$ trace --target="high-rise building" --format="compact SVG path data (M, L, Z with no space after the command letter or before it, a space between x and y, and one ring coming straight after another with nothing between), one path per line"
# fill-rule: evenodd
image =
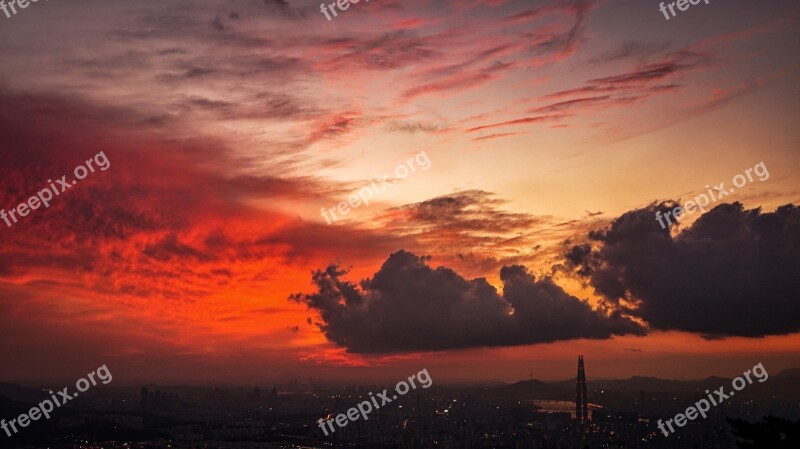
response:
M144 411L145 411L149 409L149 393L147 388L146 387L142 387L141 389L141 393L140 398L141 396L140 409Z
M583 356L579 354L578 363L578 368L576 386L576 399L575 403L576 411L576 419L580 422L588 421L589 416L588 409L587 390Z

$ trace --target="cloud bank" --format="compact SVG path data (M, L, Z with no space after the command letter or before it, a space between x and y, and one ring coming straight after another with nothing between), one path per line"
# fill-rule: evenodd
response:
M389 353L442 350L487 346L509 346L583 338L604 339L617 335L645 333L640 326L627 318L594 310L588 303L568 294L548 278L537 280L521 265L502 267L500 274L504 289L501 294L483 278L468 280L446 267L432 268L426 264L430 260L402 250L391 255L372 278L361 281L358 286L341 278L347 273L334 264L312 274L318 292L310 294L294 294L290 299L318 312L323 321L318 325L328 339L354 353Z
M566 269L587 282L604 299L597 311L587 303L567 293L549 277L537 279L522 265L509 265L500 269L501 294L483 278L466 279L448 267L430 268L427 257L401 250L391 255L373 277L355 284L342 278L348 272L333 264L312 274L317 292L292 295L289 299L319 313L322 322L317 323L328 340L354 353L393 353L532 344L577 339L606 339L616 335L640 335L657 330L694 332L710 339L733 336L758 337L800 332L800 303L795 299L800 287L800 209L788 204L766 214L757 208L748 210L739 203L718 205L676 236L658 226L654 212L672 209L677 203L670 201L627 212L617 218L606 228L589 232L589 243L570 245L564 255Z
M800 283L800 209L792 204L779 207L775 212L763 213L760 208L746 210L739 202L719 205L702 216L692 225L676 236L659 226L654 218L656 209L663 212L676 203L667 202L628 212L619 217L606 229L589 234L594 243L572 246L567 254L568 265L584 278L618 310L645 320L652 329L695 332L710 338L733 336L756 337L787 334L800 331L800 303L797 299Z

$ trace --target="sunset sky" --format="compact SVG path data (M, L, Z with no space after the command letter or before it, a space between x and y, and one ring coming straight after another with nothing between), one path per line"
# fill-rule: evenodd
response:
M118 382L256 383L313 378L329 382L391 380L426 367L435 381L566 379L575 375L577 354L585 354L588 379L641 375L688 379L737 374L761 361L770 373L800 365L800 78L800 4L795 0L710 0L666 20L655 0L362 0L328 22L315 1L289 0L162 1L78 0L35 2L8 18L0 11L0 205L7 212L102 151L110 163L11 226L0 225L0 381L30 382L73 378L106 363ZM763 162L769 176L754 180L667 232L653 218L670 201L684 202ZM320 215L385 175L388 187L331 225ZM399 180L395 168L423 152L430 165Z

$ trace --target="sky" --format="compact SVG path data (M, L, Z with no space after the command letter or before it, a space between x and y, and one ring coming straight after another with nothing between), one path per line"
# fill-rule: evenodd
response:
M0 223L0 358L0 380L27 383L76 378L105 363L120 382L253 384L299 378L335 383L387 380L426 368L434 379L457 382L567 379L575 375L577 354L585 355L587 378L625 378L636 375L688 379L737 374L761 361L770 372L800 366L800 224L799 33L800 5L791 0L701 2L667 20L655 0L377 0L355 3L328 21L316 2L287 0L165 1L76 0L33 3L0 21L0 208L7 212L90 162L97 168L16 222ZM727 194L669 227L660 227L655 215L720 189Z

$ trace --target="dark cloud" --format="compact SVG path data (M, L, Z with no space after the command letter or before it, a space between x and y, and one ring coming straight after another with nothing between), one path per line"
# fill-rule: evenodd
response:
M510 132L506 133L500 133L485 135L471 139L473 141L480 141L497 139L515 136L529 134L526 132Z
M575 225L562 223L550 216L508 211L507 201L490 192L479 190L466 190L432 198L428 200L390 209L378 219L381 227L394 235L401 235L413 238L416 244L403 246L408 250L435 254L441 263L457 270L464 276L474 277L496 272L506 265L542 266L549 263L560 255L559 243L579 232ZM549 249L539 252L542 244ZM582 222L580 226L589 226Z
M531 112L536 112L547 113L559 111L573 107L577 105L600 103L608 101L611 97L607 95L606 96L594 97L581 98L559 102L531 110Z
M429 60L442 55L430 49L437 43L432 37L420 38L401 31L399 32L390 32L377 37L355 38L340 38L327 40L321 44L333 57L319 66L326 70L356 69L362 67L374 70L395 70Z
M551 2L510 16L506 20L511 23L523 23L537 20L548 14L565 13L569 15L573 21L568 30L564 30L558 33L547 32L541 33L529 33L528 37L532 52L551 52L562 55L569 55L575 52L579 44L585 39L584 32L588 13L598 5L596 1L573 0L565 2Z
M543 100L558 99L566 99L560 102L530 109L528 113L545 113L550 114L558 112L566 116L580 116L601 109L629 105L634 102L641 101L679 89L683 86L673 81L683 78L692 72L707 70L714 66L715 57L714 53L702 53L688 47L669 53L662 53L670 46L666 44L655 44L630 41L622 44L620 48L606 55L604 62L638 56L649 56L628 70L617 74L587 80L583 86L556 92L542 97Z
M442 124L431 122L418 121L414 122L395 121L388 124L386 129L389 131L402 132L412 134L419 132L431 133L438 131L444 127Z
M145 247L143 251L146 255L160 261L166 261L173 258L192 259L199 261L208 261L213 257L193 247L182 242L180 242L176 234L173 233L166 236L156 243Z
M475 127L468 129L467 132L475 132L500 127L521 125L525 125L533 123L546 122L557 122L565 118L569 117L569 115L563 114L549 114L551 115L546 115L531 117L526 117L508 121Z
M667 42L648 42L632 40L628 40L623 42L616 48L603 54L598 57L591 60L591 62L610 62L624 59L635 58L645 58L650 57L654 54L659 54L664 52L670 48L671 44Z
M206 67L190 66L182 69L178 72L163 74L157 76L156 79L160 81L171 82L191 80L215 74L217 70Z
M446 229L463 232L476 231L486 233L497 233L524 230L540 222L539 218L527 214L507 212L499 208L505 204L503 199L496 198L492 193L480 190L467 190L392 209L400 214L404 220L412 221L417 225L434 226L442 231ZM393 221L398 218L395 214L391 214Z
M304 9L296 9L291 7L290 3L286 0L263 0L263 4L267 6L267 7L270 12L277 12L281 15L286 18L304 18L306 15Z
M674 74L685 67L671 61L668 62L648 65L627 73L598 79L590 80L589 83L608 84L621 84L644 83L656 80L660 80Z
M795 205L785 205L770 213L764 213L759 209L746 210L740 203L719 205L702 216L688 228L675 236L658 224L655 217L656 210L662 213L677 205L671 201L628 212L617 218L608 228L591 233L593 250L586 244L571 247L566 257L567 264L589 280L590 284L613 305L646 321L654 329L690 331L702 334L708 338L731 336L755 337L800 332L800 304L797 300L800 282L800 211Z
M588 303L568 294L548 278L537 280L521 265L502 267L500 274L503 285L502 295L483 278L468 280L446 267L430 268L426 262L431 260L402 250L391 255L376 274L356 285L341 278L347 273L335 264L313 273L313 281L318 289L316 293L291 295L290 300L302 304L318 312L323 322L319 326L328 339L354 353L391 353L455 349L488 346L511 346L582 338L601 339L624 334L641 334L645 331L631 320L592 309Z
M325 118L319 123L315 127L310 133L309 138L309 143L314 143L322 140L333 139L346 135L361 127L363 124L359 114L354 112L341 112L343 113L333 114Z
M328 112L316 107L308 100L281 93L264 92L235 102L195 96L190 97L180 105L182 111L208 113L219 119L233 120L238 119L250 119L283 120L287 121L296 120L308 120L325 119Z
M213 21L211 22L212 28L213 28L217 31L224 31L224 25L220 17L215 17Z

